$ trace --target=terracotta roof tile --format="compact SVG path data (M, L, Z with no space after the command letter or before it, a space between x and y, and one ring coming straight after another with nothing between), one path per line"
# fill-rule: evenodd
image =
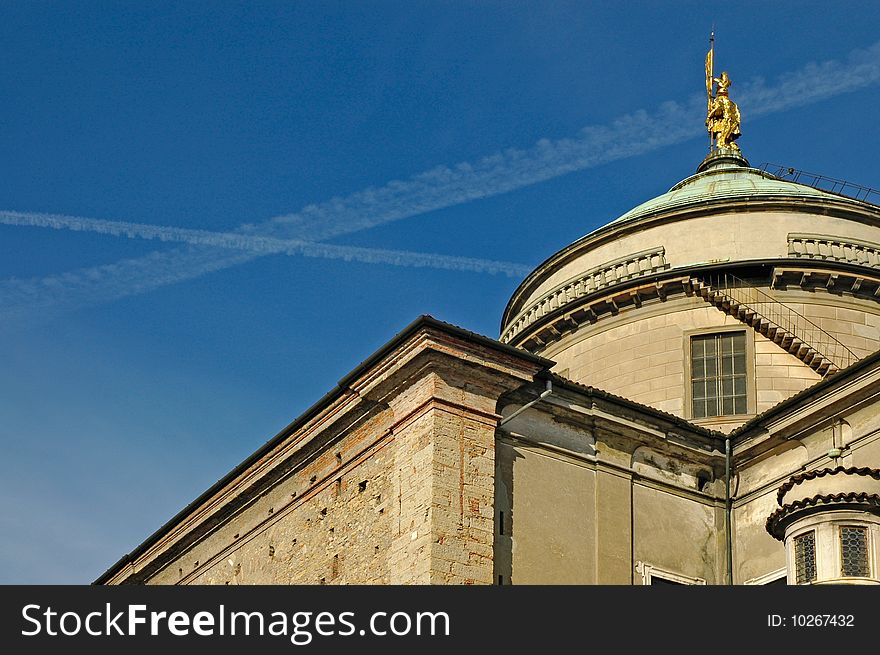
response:
M781 535L776 532L779 522L796 511L821 504L852 503L860 503L873 505L880 510L880 495L863 492L848 492L850 493L827 494L823 495L818 494L810 498L799 500L781 507L772 513L766 520L765 527L768 533L775 538L782 539Z
M558 374L550 372L547 377L565 386L577 389L585 393L594 395L635 408L645 413L659 417L687 428L704 435L723 439L728 435L693 423L681 417L606 391L596 387L586 385L573 381Z
M793 476L780 487L777 494L777 503L782 506L782 501L785 494L796 485L804 481L839 473L850 475L859 475L868 476L880 480L880 470L867 467L851 467L847 468L840 466L834 468L828 468L811 470L800 473Z
M750 419L742 425L734 429L730 434L732 438L740 435L757 425L766 418L796 405L798 401L809 396L819 390L831 386L855 372L873 366L880 361L880 349L860 359L831 376L823 378L802 390L776 404Z

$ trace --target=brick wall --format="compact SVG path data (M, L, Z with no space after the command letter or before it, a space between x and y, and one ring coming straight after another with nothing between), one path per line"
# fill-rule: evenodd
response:
M495 433L499 417L494 411L500 395L530 382L543 365L532 358L447 338L441 332L417 335L371 367L317 417L281 441L272 450L173 525L137 559L121 568L111 582L133 581L154 584L491 584L493 576Z
M155 584L277 584L386 583L390 581L388 553L397 522L396 517L393 440L386 429L394 415L386 411L353 431L254 502L237 516L225 522L214 532L167 566L149 581Z

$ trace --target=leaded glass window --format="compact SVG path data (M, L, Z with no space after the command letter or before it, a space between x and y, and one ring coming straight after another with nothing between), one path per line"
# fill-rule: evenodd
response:
M692 414L694 418L746 414L747 408L746 336L744 332L730 332L718 334L691 337L691 358Z
M797 537L794 539L795 557L796 581L799 584L809 583L816 580L815 536L815 533L811 531Z
M840 531L842 575L850 577L869 577L868 556L867 529L863 527L849 526L841 526Z

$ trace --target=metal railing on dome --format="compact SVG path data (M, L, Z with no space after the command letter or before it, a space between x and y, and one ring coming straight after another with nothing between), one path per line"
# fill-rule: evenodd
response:
M728 299L768 322L769 326L781 330L811 349L838 369L844 368L859 360L858 356L833 336L809 319L789 306L732 274L724 273L709 277L708 281L713 291L720 293Z
M795 169L791 167L769 163L763 163L759 169L780 179L800 184L876 205L880 204L880 190L825 176Z

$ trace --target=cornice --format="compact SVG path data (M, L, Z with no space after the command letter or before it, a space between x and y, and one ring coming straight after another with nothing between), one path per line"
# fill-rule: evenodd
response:
M793 271L827 275L833 274L843 276L837 286L844 288L849 284L849 291L854 296L880 302L880 279L877 268L856 262L830 259L816 259L789 256L783 257L705 263L659 268L641 273L585 293L579 289L570 294L562 284L532 304L541 311L522 311L515 319L524 325L513 330L517 323L504 324L502 335L510 345L540 353L541 348L529 347L529 341L537 335L543 335L537 345L543 347L543 342L551 342L587 323L592 324L609 317L618 315L620 311L640 308L643 301L691 293L688 285L691 278L746 269L766 268L769 278L773 274L779 277ZM784 294L788 288L776 289Z
M836 494L818 495L793 502L777 509L766 519L765 528L770 535L779 540L783 540L785 528L796 518L824 511L835 510L854 510L880 514L880 495L861 492L837 493Z
M94 584L123 582L132 571L140 572L158 556L169 548L187 548L214 529L224 519L244 509L253 500L297 467L297 463L336 438L372 412L383 407L373 393L381 383L387 382L416 359L434 353L481 365L499 377L509 379L511 386L533 380L534 375L551 367L554 362L438 320L422 315L340 381L337 386L234 469L211 487L97 579ZM402 377L396 384L406 383Z
M880 481L880 470L867 467L845 467L840 466L833 468L827 468L815 470L811 470L797 474L788 479L779 489L777 493L777 503L782 506L785 494L797 485L807 481L827 476L840 474L845 475L853 475L869 477Z
M611 222L586 235L553 254L536 267L514 291L502 315L501 331L509 324L512 314L522 311L521 304L547 277L563 266L599 246L632 233L640 232L650 227L724 213L752 213L774 211L837 217L880 228L880 207L844 197L820 197L789 195L758 194L751 196L693 201L683 206L660 207L656 210L619 223Z

